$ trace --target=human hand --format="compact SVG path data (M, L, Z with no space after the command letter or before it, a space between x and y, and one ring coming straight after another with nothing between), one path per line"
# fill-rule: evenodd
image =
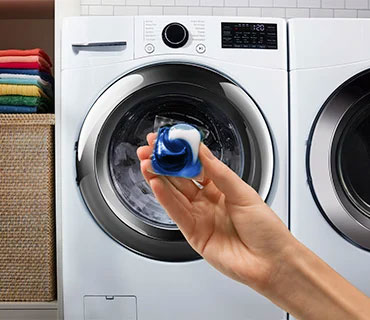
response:
M207 261L224 274L253 288L297 318L304 320L331 319L339 320L356 319L369 319L370 309L370 299L338 274L317 256L293 237L278 216L265 204L256 191L243 181L231 170L214 156L208 148L202 144L199 150L199 156L204 172L203 189L198 188L190 179L160 176L152 173L150 160L156 135L152 133L147 136L148 146L141 147L136 151L141 162L141 170L159 202L176 223L190 245Z
M263 293L273 286L275 276L284 262L285 258L294 239L280 219L264 202L259 196L257 192L236 175L233 171L215 157L205 145L201 144L199 156L204 172L203 189L199 188L190 180L184 178L160 176L152 173L150 156L152 155L156 133L147 135L148 146L140 147L137 152L138 156L141 161L141 169L145 179L151 187L160 204L164 207L168 214L176 223L190 245L206 260L217 269L226 275L236 280L244 283Z

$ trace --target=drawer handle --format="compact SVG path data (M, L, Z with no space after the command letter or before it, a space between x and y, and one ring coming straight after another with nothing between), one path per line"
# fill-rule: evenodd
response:
M110 47L110 48L115 47L124 47L128 44L127 43L126 41L115 41L113 42L96 42L84 43L80 43L72 44L72 48L76 50L82 50L91 48L95 48Z

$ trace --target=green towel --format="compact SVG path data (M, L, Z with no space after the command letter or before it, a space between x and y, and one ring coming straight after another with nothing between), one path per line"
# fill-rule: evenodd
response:
M19 106L36 106L42 109L50 111L53 111L53 106L50 100L43 97L28 96L16 95L3 95L5 96L0 96L0 105Z
M41 103L48 104L50 99L46 99L42 97L31 96L13 95L3 95L5 96L0 96L0 105L19 105L36 106L40 104Z

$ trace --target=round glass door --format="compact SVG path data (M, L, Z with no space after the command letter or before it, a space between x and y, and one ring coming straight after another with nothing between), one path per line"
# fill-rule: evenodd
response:
M365 217L370 218L370 157L370 98L365 105L364 105L347 120L347 124L338 142L337 157L337 164L339 176L339 181L344 192L355 208L365 215Z
M189 123L208 133L203 141L215 155L241 176L249 174L247 170L243 170L245 160L249 160L251 154L248 135L243 126L243 122L230 112L223 111L218 107L219 101L215 100L216 96L210 94L205 90L186 84L166 84L153 85L149 88L143 89L134 96L125 101L124 113L116 111L119 115L113 114L113 119L109 120L102 131L110 136L110 143L108 151L108 160L111 176L115 190L121 201L136 215L150 224L159 228L177 228L156 200L140 171L140 164L136 154L137 145L145 144L145 136L152 131L156 116L163 117L181 122ZM233 110L226 100L221 103L229 110ZM112 133L111 129L114 122L115 128ZM116 118L120 118L116 124Z
M250 97L239 87L228 79L215 72L200 66L181 64L158 64L139 69L124 76L109 87L94 104L84 122L80 135L77 153L77 167L79 183L84 200L98 223L109 235L121 244L138 253L151 258L168 261L186 261L199 258L198 254L189 246L176 226L156 200L140 171L140 164L136 154L137 147L146 144L146 135L154 130L155 117L164 117L179 122L185 122L195 126L207 133L203 141L213 153L266 198L272 182L273 164L273 149L268 128L259 110Z
M309 150L308 172L312 192L324 216L341 235L352 243L365 249L370 250L370 127L370 72L366 71L354 77L341 86L326 102L316 120L311 136L311 146Z

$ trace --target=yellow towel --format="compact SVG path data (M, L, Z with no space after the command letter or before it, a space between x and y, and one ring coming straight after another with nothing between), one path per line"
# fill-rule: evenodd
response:
M35 85L16 85L0 84L0 95L19 95L28 96L43 97L48 98L46 94L38 87Z

